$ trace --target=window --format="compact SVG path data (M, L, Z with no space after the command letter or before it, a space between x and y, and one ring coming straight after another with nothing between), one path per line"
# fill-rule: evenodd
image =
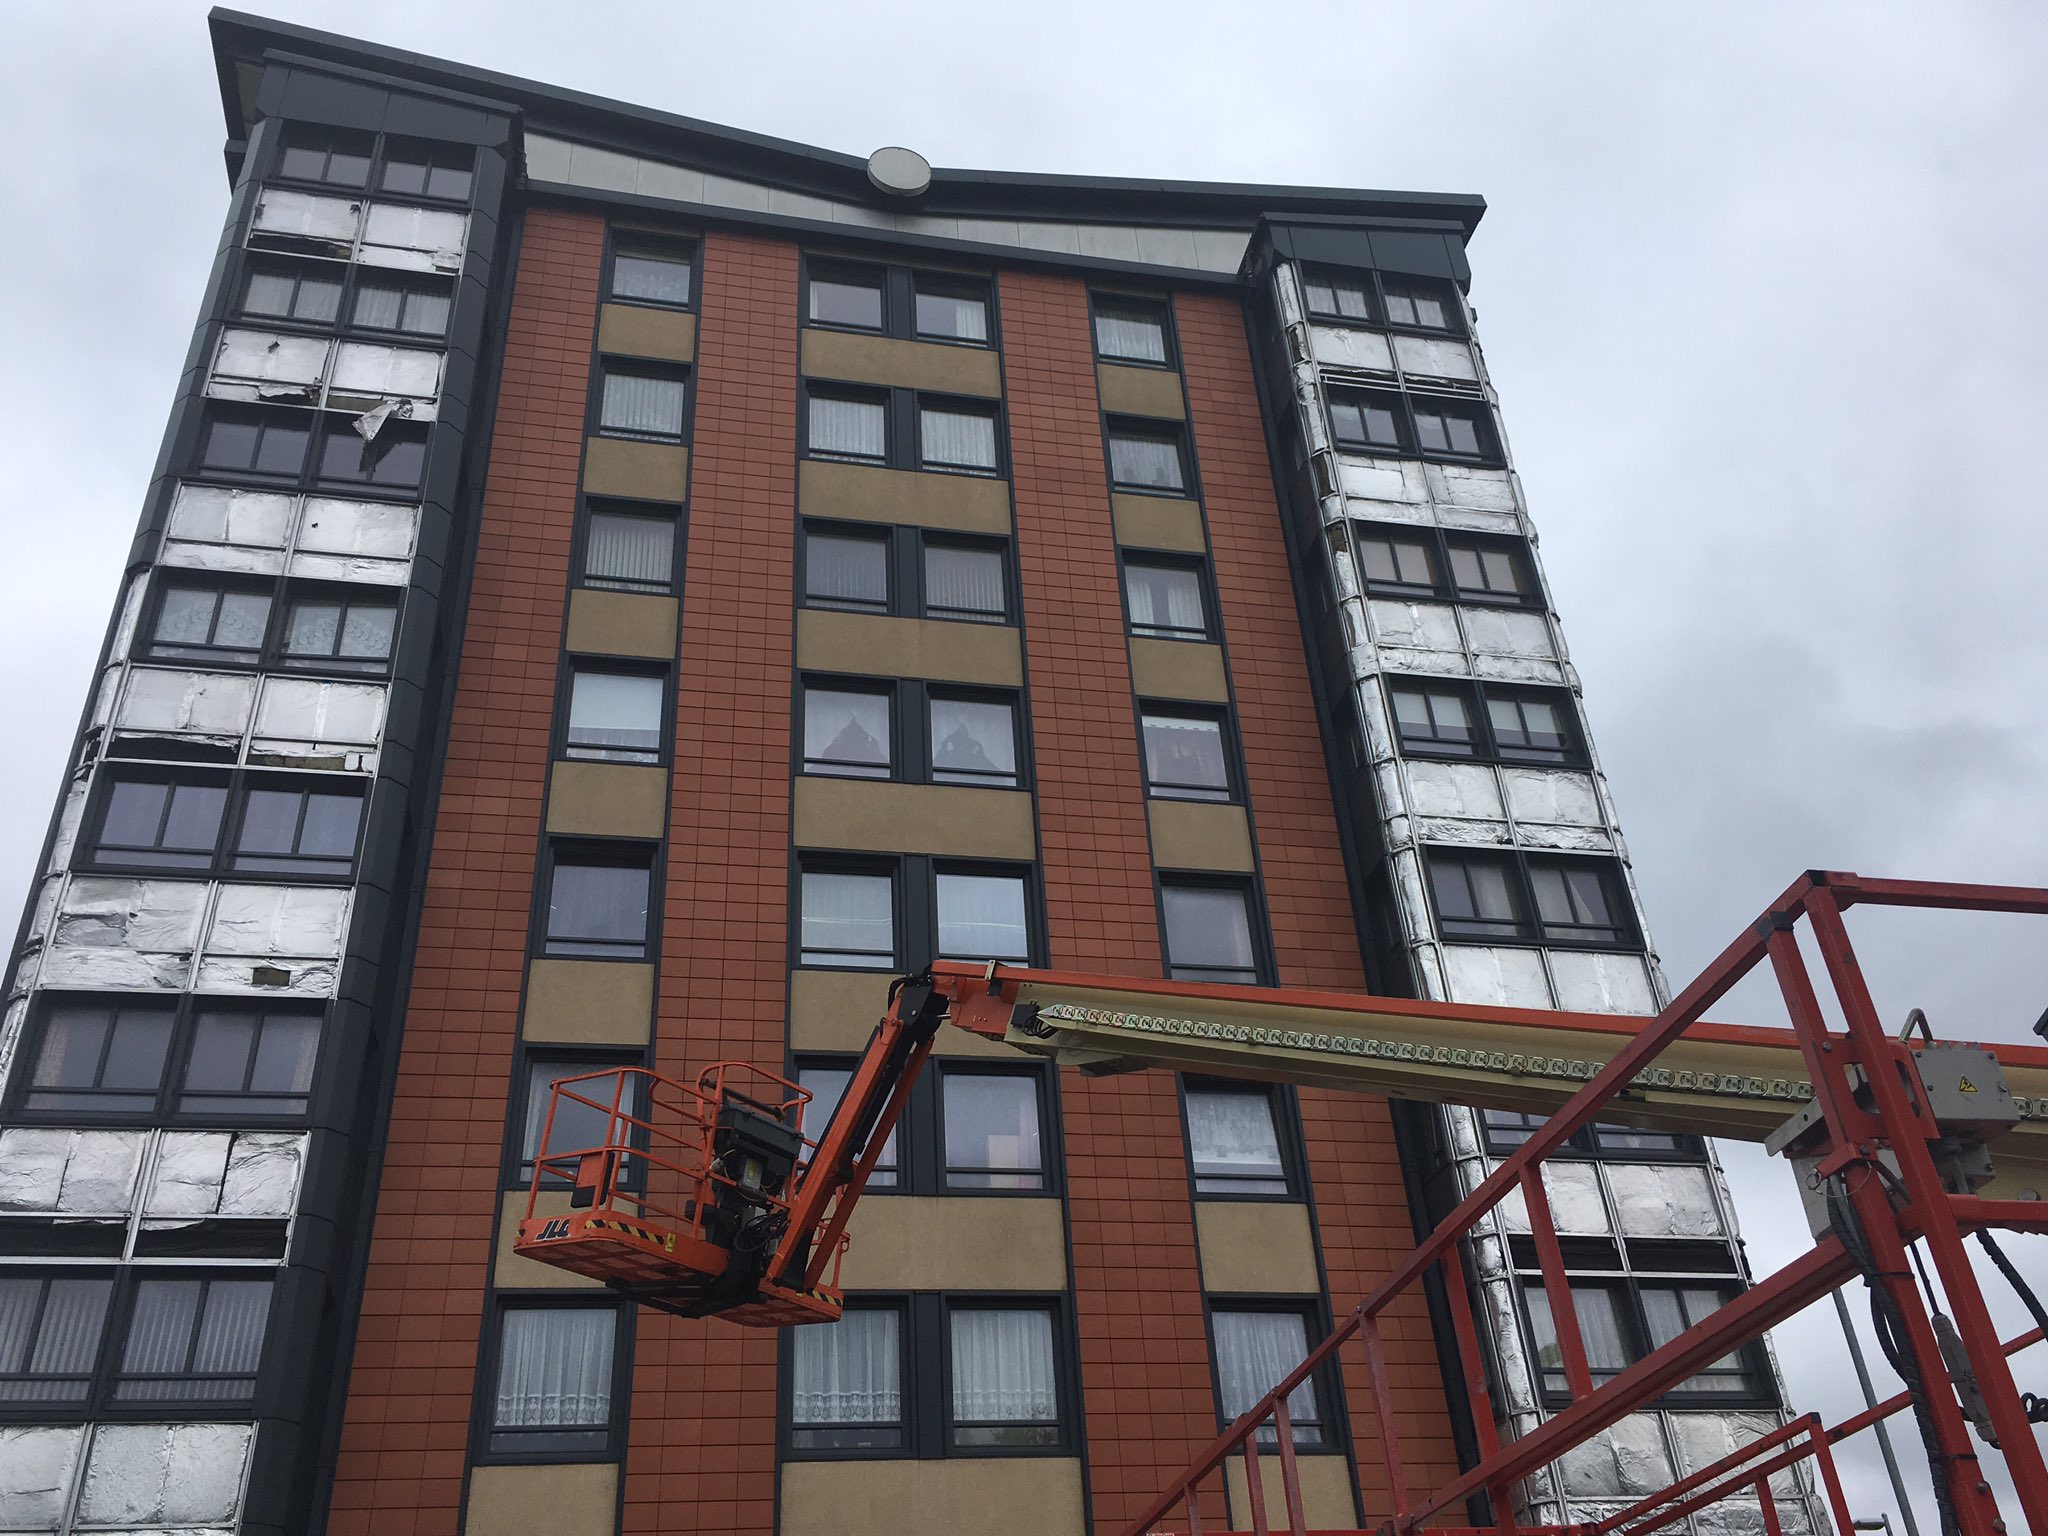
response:
M633 303L686 309L691 303L694 270L694 248L678 244L666 244L636 236L615 237L611 262L609 298Z
M272 1279L219 1276L150 1277L136 1281L123 1349L119 1356L112 1399L119 1404L228 1403L252 1399L271 1304Z
M1373 282L1370 273L1342 274L1328 268L1304 268L1303 281L1307 305L1311 314L1361 322L1371 322L1375 315Z
M519 1146L518 1185L527 1185L533 1177L535 1159L541 1156L567 1154L601 1146L614 1139L610 1112L592 1106L616 1102L626 1114L640 1113L639 1079L620 1073L621 1061L616 1058L533 1056L528 1056ZM606 1073L570 1090L580 1097L554 1100L553 1088L560 1080Z
M317 473L321 480L416 491L422 483L425 464L428 424L386 420L372 439L362 437L354 421L330 420L323 429Z
M1062 1440L1052 1314L1048 1308L974 1306L956 1303L949 1307L950 1444L961 1447L1055 1446Z
M591 500L586 504L582 573L583 586L666 595L673 591L678 518L673 511L638 507L630 503Z
M1739 1289L1734 1285L1639 1281L1637 1293L1648 1324L1648 1349L1661 1348L1735 1299ZM1751 1398L1769 1393L1754 1363L1754 1348L1747 1347L1719 1358L1688 1379L1677 1391L1687 1395Z
M879 462L888 458L887 397L823 392L814 389L809 392L808 450L813 457Z
M1003 546L959 542L928 536L923 543L924 608L928 617L979 622L1004 623L1008 618L1007 585Z
M363 274L357 280L351 312L351 324L356 328L400 332L415 336L440 338L446 334L453 292L449 284L391 276Z
M919 460L924 468L985 473L995 473L998 463L996 424L993 408L930 404L919 402Z
M1168 880L1162 881L1161 896L1170 976L1177 979L1257 985L1259 965L1251 927L1248 890L1239 885Z
M943 1135L943 1186L953 1189L990 1190L1042 1190L1046 1187L1041 1132L1040 1076L1035 1073L985 1073L947 1069L939 1078Z
M312 880L347 879L352 871L365 799L359 788L319 788L279 782L245 780L239 828L228 863L233 871L277 873Z
M1498 606L1536 606L1542 601L1524 545L1519 540L1469 535L1448 535L1437 529L1362 523L1352 525L1351 538L1354 558L1367 593L1377 596L1447 599Z
M822 1141L851 1079L852 1071L846 1067L811 1065L799 1067L796 1076L798 1086L813 1095L802 1111L800 1130L814 1144ZM866 1186L869 1190L896 1187L899 1179L900 1158L898 1146L900 1131L893 1128L878 1156Z
M1112 421L1108 427L1109 474L1114 488L1178 495L1187 494L1187 472L1182 435L1178 429L1157 427L1130 422Z
M1278 1090L1261 1086L1188 1081L1183 1093L1194 1185L1197 1195L1286 1196L1292 1194L1288 1159L1283 1150Z
M1403 428L1405 414L1398 396L1372 395L1333 390L1329 394L1329 406L1333 435L1340 446L1387 449L1398 453L1408 446Z
M298 124L291 126L279 163L278 175L289 179L319 182L335 186L359 188L367 186L374 145L371 135Z
M234 474L297 477L305 465L313 418L309 413L214 406L208 408L201 435L198 466L203 470Z
M74 1404L86 1402L106 1326L113 1282L107 1275L44 1275L15 1273L0 1276L0 1404Z
M800 964L892 970L896 966L893 875L881 872L855 869L805 868L800 875Z
M849 1302L839 1321L788 1330L791 1365L790 1410L791 1450L897 1450L906 1444L906 1404L903 1390L904 1318L900 1307Z
M685 430L686 378L681 372L655 371L643 366L622 365L606 360L603 365L598 430L607 435L662 441L680 441Z
M307 1111L323 1016L320 1005L188 998L181 1005L154 999L56 995L40 1009L26 1041L13 1105L24 1115L61 1119L106 1117L141 1122L197 1118L213 1121L297 1117Z
M1456 300L1448 285L1417 278L1382 276L1381 283L1385 301L1387 321L1390 325L1453 332L1460 328L1454 320L1457 310Z
M1029 961L1031 949L1027 913L1027 882L1023 874L995 874L941 869L936 872L937 955L947 959Z
M1124 561L1126 604L1132 634L1143 637L1178 639L1207 639L1209 631L1200 568L1194 564L1150 557L1127 556Z
M1483 402L1453 401L1424 395L1333 389L1327 395L1332 433L1338 447L1378 453L1495 463L1501 458L1493 431L1490 412Z
M379 182L380 189L397 194L467 202L471 193L474 151L466 146L396 139L387 141Z
M1568 1276L1571 1298L1592 1379L1596 1388L1728 1304L1741 1292L1740 1278L1681 1278L1647 1275L1633 1250L1642 1245L1626 1244L1628 1276ZM1711 1363L1666 1395L1669 1402L1769 1404L1775 1395L1758 1346L1751 1343ZM1549 1299L1539 1276L1525 1275L1521 1289L1547 1400L1569 1401L1569 1387ZM1725 1247L1717 1242L1698 1257L1723 1270L1733 1262ZM1602 1268L1622 1268L1611 1244L1603 1244ZM1533 1264L1533 1251L1518 1249L1518 1263Z
M1221 1420L1226 1426L1249 1410L1304 1361L1309 1352L1309 1319L1304 1312L1284 1305L1248 1307L1217 1304L1210 1312ZM1319 1446L1325 1442L1322 1383L1314 1373L1289 1393L1286 1402L1294 1442L1298 1446ZM1260 1444L1277 1444L1276 1427L1269 1422L1258 1430Z
M1140 709L1148 794L1160 797L1220 801L1232 799L1232 778L1224 723L1219 715L1175 711L1147 704Z
M1016 707L1013 701L933 690L927 694L931 782L1015 789L1019 785Z
M288 598L280 647L280 665L297 670L383 673L388 669L396 636L397 601L389 596L344 591L293 592Z
M1615 864L1597 859L1526 859L1512 854L1431 850L1427 862L1441 928L1446 939L1529 940L1565 947L1631 947L1637 942L1630 905Z
M875 330L884 328L884 275L877 269L835 266L816 262L808 270L806 318L815 325Z
M890 778L893 766L892 698L889 692L823 687L806 684L803 691L803 772L874 778Z
M298 263L266 262L252 263L245 276L240 309L245 316L327 325L335 322L339 313L343 285L342 268Z
M151 778L113 778L107 783L96 838L89 853L92 864L124 867L206 869L214 863L228 796L228 786L220 781L176 782Z
M571 665L568 714L564 753L571 758L643 763L657 762L663 757L666 684L661 675L609 669L576 661Z
M544 950L547 955L639 960L647 957L651 854L643 849L572 848L556 851L548 890Z
M922 339L986 344L989 339L989 311L987 283L979 280L920 274L913 279L915 336Z
M1605 1384L1640 1356L1640 1345L1627 1325L1625 1289L1614 1283L1575 1281L1571 1286L1573 1306L1594 1385ZM1524 1282L1524 1297L1546 1395L1564 1395L1568 1391L1562 1353L1547 1295L1540 1280Z
M1574 728L1569 697L1560 690L1507 688L1458 680L1418 680L1390 685L1389 698L1402 751L1413 754L1563 765L1584 761Z
M1424 452L1460 457L1477 458L1488 456L1486 427L1482 418L1482 406L1460 407L1438 402L1426 405L1419 401L1413 403L1417 443Z
M495 1378L489 1409L486 1449L491 1453L562 1459L577 1453L606 1453L612 1440L618 1310L612 1306L507 1304L499 1312Z
M890 541L887 532L847 533L807 529L804 540L803 577L804 602L807 606L877 612L886 612L890 604Z
M1165 366L1170 362L1165 304L1153 301L1119 296L1096 296L1093 300L1093 330L1097 355L1104 360Z
M1419 276L1388 274L1363 270L1345 271L1313 266L1303 269L1303 284L1308 309L1313 316L1358 325L1367 324L1459 334L1463 331L1462 307L1451 283Z

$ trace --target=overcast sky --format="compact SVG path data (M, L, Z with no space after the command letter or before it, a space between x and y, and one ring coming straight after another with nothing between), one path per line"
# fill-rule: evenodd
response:
M853 153L903 142L943 166L1479 192L1491 207L1471 247L1481 333L1667 972L1680 985L1803 867L2011 882L2048 880L2044 467L2048 356L2042 257L2048 156L2048 8L2034 5L1103 5L454 5L361 0L250 8L402 47ZM27 888L225 211L222 117L201 4L14 4L0 6L0 198L10 236L0 244L0 425L11 588L0 608L0 882ZM1942 1032L2017 1041L2048 1000L2038 927L1917 920L1862 925L1886 1016L1925 1005ZM1801 1241L1782 1172L1746 1151L1734 1160L1757 1260L1775 1263ZM1780 1339L1797 1401L1838 1415L1853 1408L1831 1322ZM1865 1454L1856 1464L1859 1514L1888 1502Z

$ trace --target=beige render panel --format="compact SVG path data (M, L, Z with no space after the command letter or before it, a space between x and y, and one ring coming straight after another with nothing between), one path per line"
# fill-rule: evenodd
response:
M1315 1530L1357 1529L1358 1520L1349 1460L1342 1454L1300 1455L1296 1461L1306 1529ZM1261 1456L1260 1473L1269 1530L1288 1531L1289 1519L1276 1448L1264 1448ZM1234 1455L1226 1464L1232 1527L1238 1530L1251 1529L1250 1505L1244 1483L1241 1455Z
M1186 413L1180 377L1170 370L1121 366L1102 363L1097 367L1099 396L1103 410L1113 413L1183 420Z
M902 1536L903 1532L1000 1531L1003 1536L1085 1536L1079 1459L1035 1457L959 1457L933 1460L788 1462L783 1465L780 1536Z
M1119 544L1130 547L1202 553L1207 549L1199 501L1132 494L1118 494L1112 497L1114 532Z
M925 785L801 775L794 784L793 841L805 847L1030 860L1037 854L1030 793L963 786Z
M806 328L802 339L801 371L809 377L921 389L992 398L1001 396L1000 356L991 349L906 340Z
M1019 686L1024 678L1018 631L1006 626L898 618L808 609L798 615L797 658L801 668L846 673L917 678L998 686Z
M571 592L567 628L567 648L573 652L670 660L676 655L678 608L675 598L581 588Z
M850 1290L992 1290L1063 1291L1068 1283L1062 1204L1057 1198L868 1195L857 1204L847 1226L852 1239L841 1272L841 1285Z
M688 362L693 358L696 329L695 317L687 312L607 302L599 311L598 350L604 353Z
M591 761L558 761L552 765L546 825L550 833L568 835L614 836L659 839L664 833L669 787L669 772L662 767Z
M594 436L587 439L581 488L589 494L681 503L686 497L688 478L688 450L682 446L609 437Z
M1275 1201L1223 1201L1198 1199L1195 1204L1198 1244L1204 1289L1215 1294L1315 1294L1321 1290L1315 1250L1305 1205Z
M1229 696L1221 647L1211 643L1135 638L1130 643L1132 672L1136 692L1143 697L1225 703Z
M649 1038L653 1007L653 967L646 963L537 957L530 963L521 1037L530 1042L593 1044L644 1045Z
M798 507L804 516L907 525L990 534L1008 534L1011 526L1009 482L979 476L893 469L870 465L806 459L799 466Z
M865 1047L874 1026L886 1010L892 973L805 969L790 972L790 1036L792 1048L797 1051L857 1053ZM1015 1062L1023 1059L1021 1053L999 1042L953 1028L942 1028L934 1039L934 1054L990 1057Z
M617 1522L617 1466L604 1463L557 1463L540 1465L489 1465L473 1468L463 1536L613 1536Z
M1254 869L1252 842L1247 816L1241 806L1162 799L1148 801L1154 863L1166 869L1250 872Z
M555 1289L602 1290L602 1282L523 1257L513 1251L519 1225L526 1214L528 1195L524 1188L505 1193L499 1219L493 1270L494 1284L501 1289ZM569 1189L542 1191L533 1206L536 1217L563 1215L571 1210Z

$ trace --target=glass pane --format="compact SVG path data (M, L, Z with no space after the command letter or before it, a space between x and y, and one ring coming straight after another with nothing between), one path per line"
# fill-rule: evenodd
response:
M287 653L296 656L328 657L334 654L342 617L342 604L338 601L299 600L293 603L288 619L285 646Z
M1029 953L1024 880L1019 876L939 873L936 878L937 900L938 953L945 958L1027 960Z
M873 459L880 459L886 456L886 407L881 400L838 397L813 393L809 400L809 449L813 454Z
M363 803L360 794L316 791L308 794L299 840L299 852L309 858L347 862L353 859Z
M287 317L291 316L297 284L289 273L272 273L258 270L250 273L244 291L243 308L246 313L266 316Z
M1017 778L1014 708L1007 703L936 697L930 699L930 738L934 782L1015 786Z
M679 378L607 370L604 374L600 425L608 430L665 437L680 437L683 428L686 384Z
M442 291L428 291L414 290L408 297L402 322L403 328L409 333L428 336L441 336L446 332L451 304L450 294Z
M341 659L382 662L389 659L395 632L396 611L395 606L352 602L348 604L337 643L337 654Z
M1177 978L1251 982L1256 981L1256 963L1244 892L1230 887L1184 886L1167 885L1162 890L1168 952L1172 975Z
M203 1011L198 1018L184 1076L184 1088L189 1092L223 1093L240 1092L246 1085L262 1018L257 1013L239 1010Z
M1229 783L1221 722L1215 720L1146 713L1142 719L1148 786L1152 792L1198 798L1227 799Z
M822 1141L851 1078L850 1069L807 1067L798 1072L798 1085L813 1095L803 1109L800 1128L804 1136L815 1142ZM869 1176L867 1188L894 1187L897 1183L898 1154L896 1129L892 1129Z
M302 1097L309 1091L316 1059L320 1020L314 1013L270 1013L264 1014L249 1072L249 1087L252 1093Z
M1036 1077L950 1072L941 1077L943 1123L945 1128L945 1181L950 1188L1042 1189L1043 1185L1038 1094Z
M921 459L927 465L990 470L996 468L997 456L994 417L985 414L924 407L919 412Z
M888 777L892 766L890 697L883 693L807 688L804 695L804 767L806 772L828 772L880 778Z
M1447 418L1437 414L1418 411L1415 418L1418 441L1422 449L1434 451L1448 451Z
M1302 1314L1286 1312L1217 1311L1211 1315L1223 1420L1230 1423L1247 1411L1299 1365L1308 1355L1307 1323ZM1320 1440L1320 1411L1313 1378L1298 1385L1285 1399L1296 1443ZM1270 1424L1260 1430L1261 1442L1271 1444L1275 1434Z
M988 339L987 296L974 285L955 285L919 280L915 296L915 330L919 336L978 342Z
M807 601L818 604L876 608L887 606L887 547L885 539L812 533L805 538L805 584Z
M692 263L689 258L620 249L613 258L613 297L686 307L691 297Z
M1098 301L1094 317L1094 330L1098 354L1106 358L1160 364L1167 362L1167 354L1163 314L1152 306L1136 303Z
M75 1112L145 1112L154 1105L168 1055L174 1017L169 1009L90 1004L53 1007L46 1018L25 1103L27 1108L62 1108Z
M1191 1154L1197 1192L1286 1195L1288 1190L1271 1094L1263 1090L1190 1089L1185 1097Z
M426 192L430 197L454 200L468 200L472 186L473 172L465 166L438 164L430 168L427 179Z
M358 283L352 321L358 326L376 329L398 329L406 291L398 284L363 280Z
M216 621L214 643L224 647L254 651L261 648L267 626L270 601L268 594L229 591L222 594Z
M902 1417L900 1313L890 1308L849 1308L835 1323L807 1325L792 1331L791 1417L794 1443L801 1447L888 1448L899 1444Z
M818 323L876 329L882 326L882 294L879 280L848 275L824 276L813 274L809 284L809 319Z
M887 875L805 870L801 879L801 960L806 964L888 968L894 964L893 915L893 880Z
M1004 562L1001 550L928 543L924 551L925 604L933 616L952 617L1003 618L1007 609L1004 588Z
M616 1072L575 1085L558 1100L552 1089L562 1079L607 1072L615 1063L587 1060L536 1060L529 1064L528 1087L521 1143L521 1161L529 1164L544 1151L549 1155L574 1153L603 1146L613 1139L610 1106L622 1093L630 1095L631 1078L622 1083ZM571 1172L565 1163L549 1168L550 1177ZM636 1106L629 1095L620 1103L623 1110L631 1114ZM625 1140L628 1124L621 1120L618 1139Z
M1056 1442L1058 1410L1051 1315L1045 1310L954 1307L949 1313L952 1413L956 1445L1022 1445Z
M1132 561L1126 563L1127 590L1133 630L1140 634L1198 636L1207 632L1199 576L1192 569L1176 566L1155 566Z
M1109 440L1112 480L1118 484L1179 492L1184 489L1184 472L1177 440L1112 433Z
M118 781L110 786L102 821L101 848L149 848L156 844L172 786L154 782Z
M305 795L298 790L254 789L247 793L237 848L242 853L290 853L296 850L298 826Z
M650 872L645 866L558 863L551 883L547 946L551 953L637 958L645 952Z
M247 469L253 466L258 442L258 430L254 423L242 420L216 418L207 424L205 441L200 455L203 467L225 469Z
M594 671L578 668L572 674L568 738L569 756L642 760L660 755L665 684L660 677Z
M610 1308L570 1307L509 1307L503 1314L493 1418L495 1428L601 1427L609 1424L617 1312Z
M670 590L674 560L675 523L669 519L593 511L589 514L585 558L585 579L589 584L661 592Z

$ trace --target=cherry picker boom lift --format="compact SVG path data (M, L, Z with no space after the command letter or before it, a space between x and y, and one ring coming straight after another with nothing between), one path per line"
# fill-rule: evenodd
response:
M2048 914L2048 890L1885 880L1809 871L1654 1019L948 963L900 980L828 1123L813 1140L801 1131L806 1092L781 1076L743 1062L717 1062L691 1082L624 1067L558 1082L541 1146L552 1149L557 1114L605 1127L596 1145L539 1156L516 1252L603 1282L647 1307L761 1327L827 1322L841 1315L838 1270L847 1224L943 1024L953 1025L1092 1074L1163 1068L1549 1115L1309 1357L1202 1453L1128 1530L1138 1536L1181 1507L1190 1536L1203 1530L1203 1481L1241 1455L1259 1536L1268 1530L1260 1486L1261 1439L1278 1462L1290 1530L1304 1530L1285 1399L1353 1337L1362 1339L1393 1510L1382 1531L1468 1530L1439 1516L1486 1495L1495 1531L1563 1530L1514 1524L1509 1486L1854 1277L1868 1282L1895 1363L1913 1391L1829 1431L1809 1414L1637 1506L1572 1532L1644 1536L1730 1495L1757 1499L1776 1534L1771 1475L1812 1456L1841 1536L1850 1528L1829 1448L1839 1439L1909 1405L1921 1421L1945 1528L1971 1536L2010 1536L1969 1435L2002 1450L2029 1530L2048 1533L2048 1475L2031 1422L2048 1410L2016 1388L2007 1358L2048 1333L2038 1300L1990 1243L2042 1326L2001 1342L1962 1244L1965 1232L2048 1232L2048 1049L1895 1037L1880 1025L1841 916L1855 904ZM1541 1163L1594 1118L1635 1128L1759 1141L1792 1159L1816 1236L1814 1249L1596 1389L1541 1181ZM1511 1189L1522 1190L1572 1404L1517 1441L1498 1439L1458 1243ZM1455 1480L1421 1494L1408 1490L1377 1325L1387 1305L1434 1274L1442 1280L1473 1415L1479 1462ZM1701 1015L1752 969L1767 962L1781 987L1790 1027L1712 1024ZM1848 1027L1828 1025L1796 937L1808 923ZM1915 1285L1907 1253L1924 1241L1954 1321Z

